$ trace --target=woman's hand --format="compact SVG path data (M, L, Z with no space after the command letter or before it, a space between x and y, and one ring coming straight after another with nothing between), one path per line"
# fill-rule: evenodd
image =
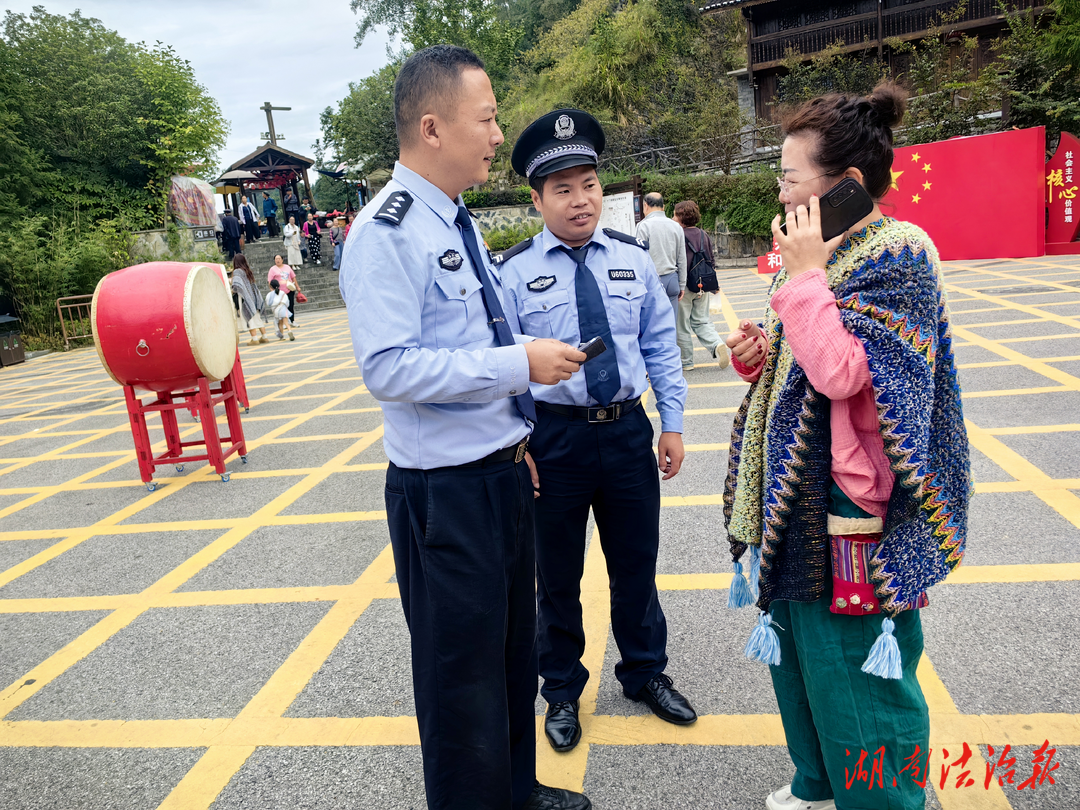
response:
M815 269L824 269L833 252L842 244L847 235L842 234L827 242L823 242L820 220L820 201L815 194L809 201L809 208L801 205L786 215L786 235L780 229L780 215L775 216L772 225L772 232L783 260L784 267L789 277L793 278L807 271Z
M765 359L768 349L766 339L758 326L751 321L745 320L740 325L740 329L731 332L724 342L739 362L748 367L755 367Z

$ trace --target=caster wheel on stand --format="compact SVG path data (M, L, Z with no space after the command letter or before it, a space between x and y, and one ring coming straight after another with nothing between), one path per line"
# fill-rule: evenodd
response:
M157 486L156 482L146 482L146 488L148 492L153 492L156 490Z
M246 455L244 456L240 456L240 459L243 464L247 464L248 463L248 459Z
M221 481L225 483L229 482L230 478L230 474L229 473L225 473L221 475Z
M182 465L175 465L175 469L177 473L183 472L184 468L184 465L180 464Z

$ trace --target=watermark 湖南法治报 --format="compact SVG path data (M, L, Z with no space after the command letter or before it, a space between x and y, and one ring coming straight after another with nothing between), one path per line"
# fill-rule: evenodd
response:
M977 783L976 776L982 776L982 788L988 789L995 778L1000 786L1011 785L1018 790L1033 789L1045 783L1056 784L1051 773L1060 767L1060 762L1054 762L1056 748L1049 747L1048 740L1033 752L1031 777L1018 782L1015 771L1017 760L1011 753L1012 745L1005 745L998 753L992 745L987 746L988 761L984 761L984 774L974 774L968 766L973 754L971 746L965 742L958 757L954 759L947 748L940 749L941 761L937 785L944 790L951 779L956 788L974 787ZM923 752L917 745L914 752L905 759L906 764L897 775L888 776L884 770L885 751L884 746L871 753L861 749L853 768L845 767L845 788L849 790L864 787L869 790L883 788L888 778L894 787L899 779L909 779L924 789L930 777L931 761L935 749ZM849 757L857 756L845 748L845 754Z

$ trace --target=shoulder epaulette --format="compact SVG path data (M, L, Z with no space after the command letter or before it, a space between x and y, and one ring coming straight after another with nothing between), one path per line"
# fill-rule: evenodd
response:
M616 240L635 245L647 251L649 247L648 241L615 230L610 228L604 228L603 231L608 237Z
M394 225L400 224L413 202L411 195L405 191L397 191L391 193L373 218L389 222Z
M533 237L529 237L506 250L492 256L491 259L493 265L498 265L529 248L533 242Z

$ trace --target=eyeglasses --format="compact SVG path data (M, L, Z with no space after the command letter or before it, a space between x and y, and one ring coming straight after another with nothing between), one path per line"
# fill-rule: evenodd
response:
M826 172L813 177L807 178L793 182L786 179L782 176L778 176L776 179L781 192L788 193L795 186L801 183L807 182L821 177L830 176L835 173Z

